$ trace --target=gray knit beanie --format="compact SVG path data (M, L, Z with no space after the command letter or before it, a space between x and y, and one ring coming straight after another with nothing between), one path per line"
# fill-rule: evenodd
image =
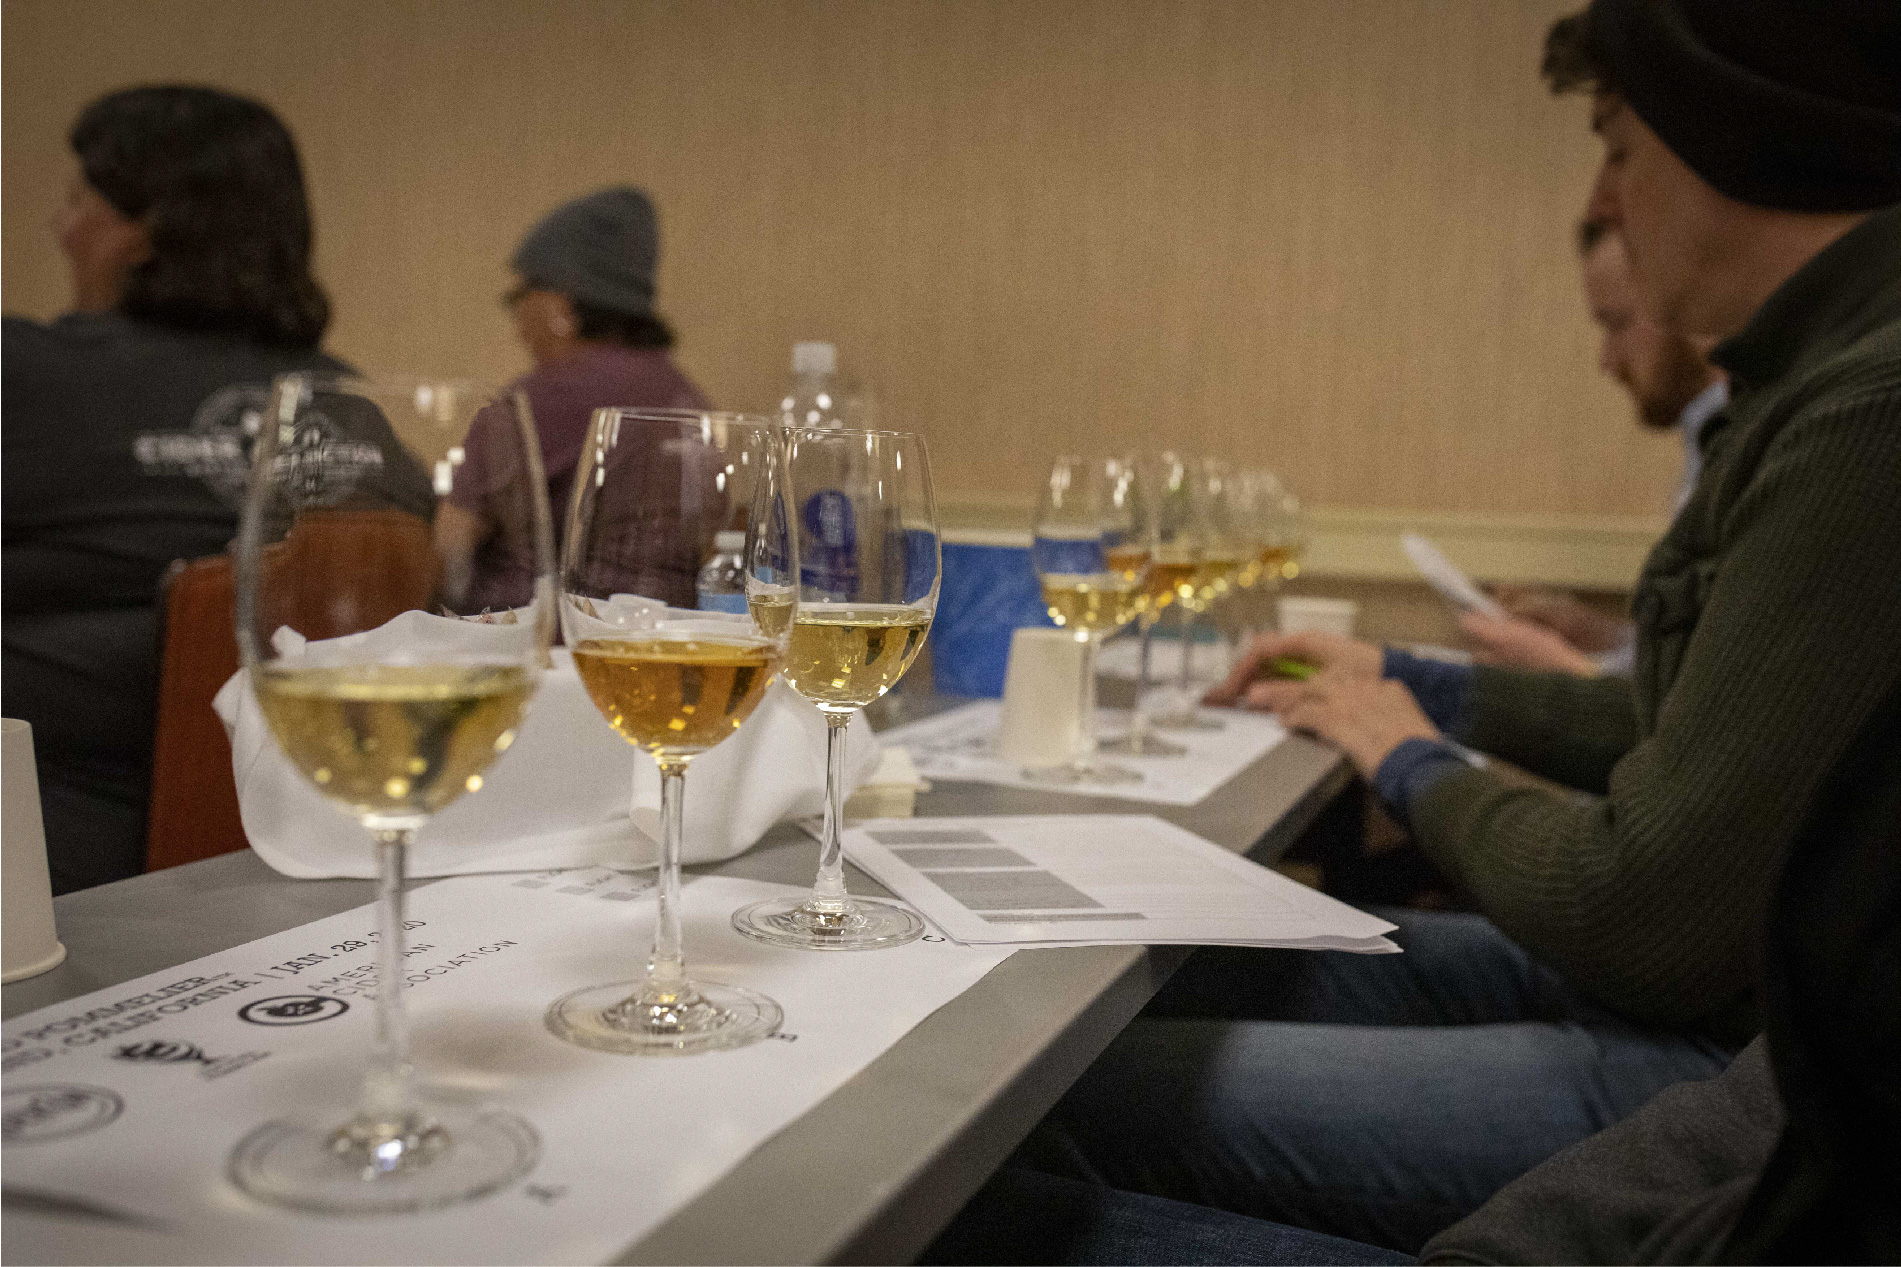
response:
M653 204L643 191L629 186L601 190L566 203L549 214L526 235L511 260L513 268L530 284L562 293L579 302L635 315L652 311L658 254L657 220Z

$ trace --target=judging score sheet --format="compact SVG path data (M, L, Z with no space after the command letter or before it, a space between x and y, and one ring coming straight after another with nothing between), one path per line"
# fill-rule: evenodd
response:
M376 910L366 906L15 1018L4 1025L5 1251L9 1262L567 1263L607 1261L704 1190L761 1143L835 1090L940 1006L974 984L1010 952L931 939L869 954L813 954L761 945L730 929L735 907L796 889L729 877L689 877L682 898L689 971L703 979L739 981L772 995L786 1012L780 1036L742 1049L672 1059L591 1052L562 1042L543 1028L543 1009L575 986L626 979L643 967L652 926L651 879L600 869L451 878L409 894L406 979L418 1068L438 1088L494 1102L523 1116L540 1136L540 1160L522 1181L480 1200L413 1215L350 1218L307 1215L270 1208L244 1197L224 1176L231 1145L264 1120L327 1103L346 1115L374 1030Z
M1143 815L1063 815L867 820L844 832L846 854L956 941L971 945L1224 944L1392 953L1399 949L1383 935L1395 926L1313 890L1160 819Z
M1004 759L995 751L1002 706L995 700L981 700L888 730L879 735L882 745L906 747L919 773L927 779L971 781L1069 794L1178 805L1195 805L1286 738L1288 732L1274 716L1237 710L1206 709L1206 715L1220 724L1218 730L1158 731L1156 735L1186 750L1179 755L1167 757L1116 755L1108 760L1141 776L1134 782L1104 784L1040 782L1027 777L1021 764ZM1098 714L1101 734L1112 735L1127 729L1127 713L1104 709Z

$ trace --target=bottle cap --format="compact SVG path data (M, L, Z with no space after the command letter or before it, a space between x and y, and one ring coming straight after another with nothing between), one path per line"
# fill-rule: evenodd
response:
M715 537L715 549L721 553L738 553L744 549L746 536L744 530L720 530Z
M798 342L793 345L792 367L795 374L830 374L836 371L837 358L835 345L827 342Z

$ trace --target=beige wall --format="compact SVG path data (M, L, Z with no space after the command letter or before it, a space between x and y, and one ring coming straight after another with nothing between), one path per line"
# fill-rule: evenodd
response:
M4 299L8 310L50 316L65 303L65 275L45 227L67 173L63 134L78 107L99 92L138 81L196 79L259 96L280 111L300 139L316 204L320 272L337 304L332 349L364 366L509 376L524 366L498 305L505 256L526 225L559 200L611 181L645 185L663 209L662 307L682 331L681 360L721 404L756 407L777 398L791 340L827 336L878 389L884 423L928 432L946 500L1024 499L1057 449L1177 443L1273 463L1311 503L1498 517L1656 514L1675 476L1673 440L1637 433L1622 395L1598 378L1567 236L1595 161L1581 103L1546 97L1534 73L1543 28L1578 0L786 0L6 0L4 12Z

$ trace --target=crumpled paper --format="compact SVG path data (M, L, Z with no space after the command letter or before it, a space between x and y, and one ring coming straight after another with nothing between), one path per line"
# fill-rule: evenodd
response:
M566 651L556 648L514 743L484 775L484 787L446 806L419 831L408 859L412 876L438 876L598 865L630 870L656 865L660 779L652 758L621 739L593 707ZM718 862L747 850L776 822L823 811L826 726L822 713L780 681L774 683L754 714L730 738L693 760L686 778L682 856L687 864ZM377 868L370 837L357 820L323 797L281 752L262 715L247 675L241 670L222 687L213 703L230 737L243 827L253 848L275 871L298 878L373 877ZM451 651L472 656L511 654L533 633L527 625L483 624L411 611L372 631L309 644L287 629L272 639L280 654L310 656L316 662L390 661ZM860 785L879 764L879 744L862 715L853 719L847 739L847 788ZM656 624L673 614L653 603ZM703 621L709 613L681 613L680 617Z

